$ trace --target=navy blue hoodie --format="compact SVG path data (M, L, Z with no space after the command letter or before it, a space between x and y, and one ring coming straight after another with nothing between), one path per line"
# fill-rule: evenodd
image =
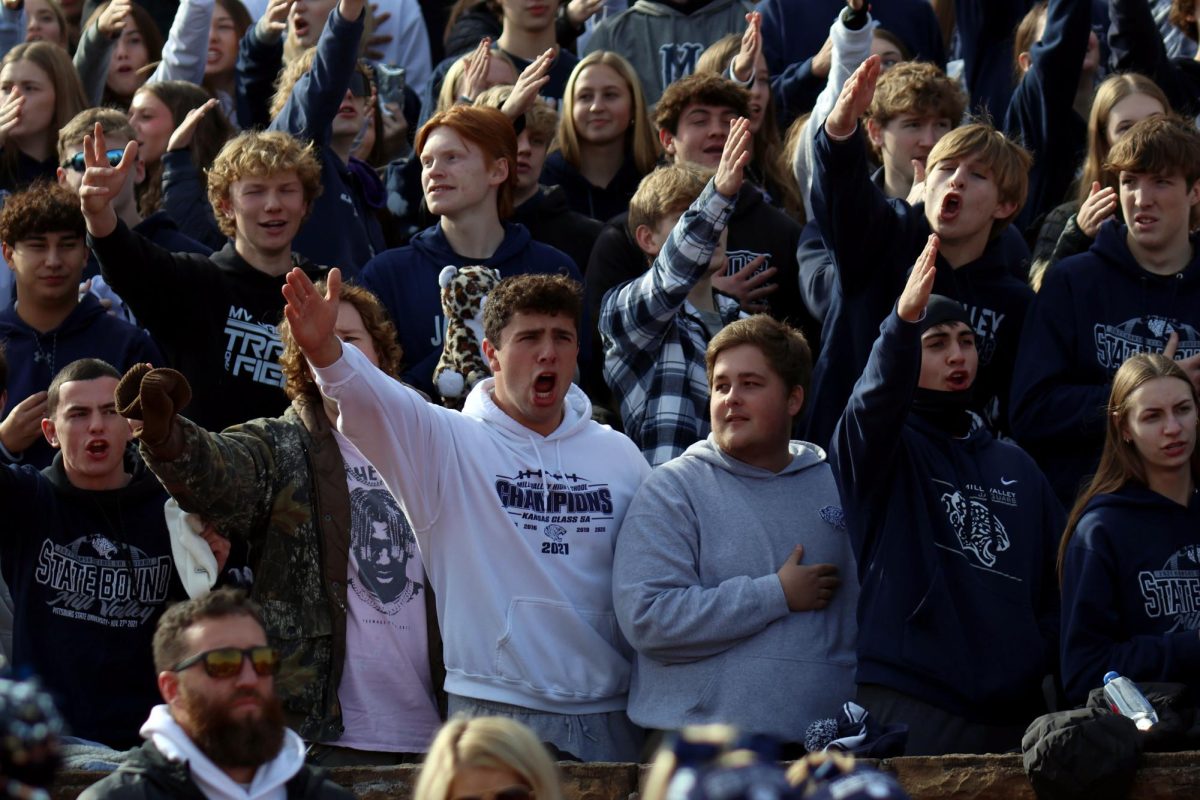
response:
M60 455L41 473L29 467L0 467L0 506L5 510L4 535L0 537L0 566L14 602L13 660L17 674L36 672L54 696L73 734L123 750L138 745L139 729L153 706L161 702L150 648L156 624L168 602L186 597L175 573L163 509L168 495L132 449L126 453L126 467L134 477L124 488L107 491L86 491L69 484Z
M572 210L602 222L606 222L616 215L624 213L643 176L638 171L631 157L627 157L610 183L605 187L596 187L562 156L561 151L555 151L548 156L543 166L540 183L547 186L560 186L566 193L568 204Z
M880 325L902 290L908 273L931 233L922 202L910 207L904 200L890 199L871 180L861 132L844 141L832 141L823 129L816 138L812 196L814 216L837 271L822 328L821 351L815 362L805 439L822 446L828 443L856 380L861 375ZM1021 245L1010 233L994 237L977 260L954 269L939 255L933 292L958 300L968 311L979 349L980 369L975 389L976 406L994 430L1006 431L1008 388L1025 312L1034 295L1028 285L1013 275Z
M442 312L438 277L443 267L479 264L497 269L502 278L529 273L564 274L582 283L582 275L569 256L549 246L532 240L529 232L523 225L506 223L504 241L490 258L483 260L463 257L454 251L442 231L440 224L429 227L415 236L407 246L386 251L367 263L358 281L378 296L395 322L404 355L405 371L401 379L431 395L437 394L432 382L433 372L441 353L447 323ZM581 338L581 353L586 353L586 344Z
M1102 225L1090 250L1063 260L1048 270L1027 317L1012 383L1012 425L1016 437L1040 463L1065 505L1071 505L1085 477L1094 471L1104 442L1104 414L1113 375L1128 356L1141 352L1162 352L1172 330L1180 335L1177 359L1200 354L1200 239L1193 235L1193 261L1175 276L1158 276L1140 267L1127 246L1127 227L1113 221Z
M355 21L346 21L334 7L320 37L311 70L298 79L285 106L272 121L268 129L287 132L301 140L313 142L320 161L322 192L313 203L308 220L302 225L292 245L292 250L319 264L340 267L344 278L352 278L372 258L385 249L382 231L367 198L383 191L377 176L370 186L364 184L374 175L351 170L331 148L332 123L344 98L356 65L358 46L363 30L365 14Z
M830 453L857 562L860 587L857 683L883 685L978 723L1007 724L1033 719L1042 708L1041 681L1053 669L1058 643L1058 594L1054 570L1056 548L1064 525L1064 513L1035 463L1017 446L996 439L978 423L965 438L955 438L910 411L922 362L919 325L902 321L894 311L888 316L836 430Z
M1067 548L1062 583L1063 627L1061 644L1063 681L1069 701L1082 704L1090 690L1102 685L1103 674L1112 669L1135 681L1167 681L1187 683L1194 691L1200 691L1200 512L1200 494L1194 492L1187 507L1132 481L1114 493L1097 495L1089 501Z
M122 372L137 363L146 362L163 365L164 359L155 343L146 332L106 312L97 298L86 293L76 307L56 329L43 334L26 324L12 306L0 312L0 342L4 346L8 364L8 403L1 416L6 416L14 406L34 393L47 390L56 372L70 363L81 358L100 358ZM40 438L21 455L21 462L40 469L51 464L54 451L44 439Z
M1034 163L1030 172L1028 198L1014 223L1022 230L1028 228L1036 219L1064 201L1086 149L1087 122L1075 112L1073 105L1089 40L1092 5L1086 0L1050 0L1046 15L1043 36L1030 50L1032 63L1013 92L1004 121L1004 132L1019 142L1034 155Z

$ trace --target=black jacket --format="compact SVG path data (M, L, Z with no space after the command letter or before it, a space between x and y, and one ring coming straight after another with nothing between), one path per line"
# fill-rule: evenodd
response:
M152 742L148 741L140 748L132 752L118 770L87 789L79 796L81 800L207 800L205 796L191 778L188 763L171 761L164 757ZM351 800L354 795L328 778L326 771L306 764L286 785L287 800Z
M572 210L568 205L567 195L560 186L541 186L535 195L516 208L510 221L525 224L534 240L547 244L567 254L581 270L587 267L592 249L603 227L603 223Z

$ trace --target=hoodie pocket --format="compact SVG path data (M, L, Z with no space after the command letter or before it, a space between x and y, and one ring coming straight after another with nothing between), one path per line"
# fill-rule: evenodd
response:
M628 689L630 664L617 650L618 634L614 612L574 608L571 604L533 598L513 598L507 612L505 631L497 643L494 665L495 673L506 680L526 685L536 692L558 699L597 700L624 694Z

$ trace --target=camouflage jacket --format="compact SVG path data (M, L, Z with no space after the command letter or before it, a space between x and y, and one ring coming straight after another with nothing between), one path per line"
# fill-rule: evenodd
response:
M284 661L275 682L290 724L307 741L336 742L344 731L337 693L346 656L347 575L350 544L350 502L342 457L328 420L318 402L299 397L282 417L251 420L214 435L182 417L175 418L183 433L183 454L172 461L159 460L143 443L142 456L183 509L201 515L226 536L247 538L254 577L253 598L263 607L270 643L279 649ZM444 668L434 596L426 597L430 667L439 707L445 717Z

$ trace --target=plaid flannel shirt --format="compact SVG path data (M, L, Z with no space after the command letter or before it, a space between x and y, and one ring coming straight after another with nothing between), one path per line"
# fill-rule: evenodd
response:
M642 276L611 289L603 299L599 323L604 349L604 377L618 399L625 430L653 467L677 456L709 433L708 403L709 393L705 365L708 336L687 296L709 269L711 256L733 210L736 199L722 196L711 182L679 220L652 265ZM725 325L740 316L736 300L717 295L718 310Z

